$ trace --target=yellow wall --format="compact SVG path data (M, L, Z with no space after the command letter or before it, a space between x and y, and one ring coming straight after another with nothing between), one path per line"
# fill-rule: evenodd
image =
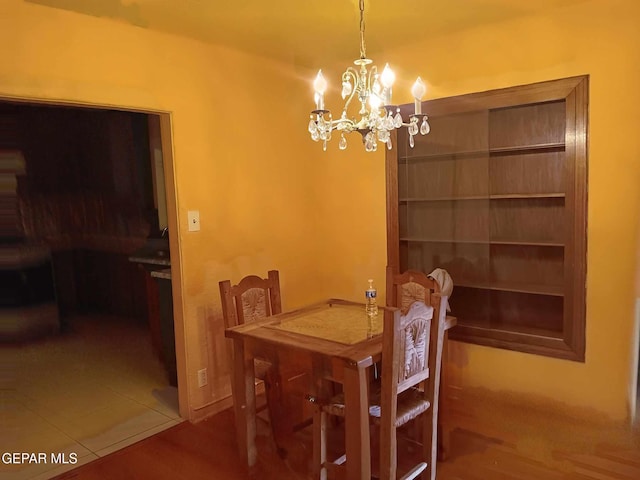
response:
M325 244L313 225L319 220L315 209L320 202L320 191L311 166L319 164L320 151L308 142L306 127L307 105L297 112L282 102L292 96L307 96L310 86L298 79L290 68L232 51L113 22L13 0L1 0L0 13L0 98L27 98L104 105L170 112L172 133L173 155L168 192L175 178L178 229L171 225L174 288L179 294L176 310L179 334L184 326L185 344L178 343L178 360L182 413L193 419L207 413L206 405L229 396L228 368L217 281L227 278L237 282L243 275L280 269L284 309L318 299L319 291L313 274L319 252ZM187 232L187 210L200 210L201 232ZM209 372L209 386L197 389L196 370L207 366ZM264 115L277 121L271 125L259 121Z
M414 43L398 51L369 52L378 63L391 62L400 80L394 89L395 100L403 104L412 100L407 93L416 75L420 75L429 82L431 99L584 74L590 75L589 154L586 363L580 363L452 342L450 376L454 386L474 391L479 388L528 396L532 402L564 409L575 407L597 411L619 420L629 417L629 381L634 355L634 278L640 207L638 183L640 172L640 141L636 133L640 123L640 89L640 56L637 49L640 44L640 3L630 0L587 0L537 15L501 22L435 38L413 29ZM324 219L317 227L326 243L325 262L316 265L328 282L335 278L332 295L360 299L365 278L374 278L383 291L386 245L383 153L364 154L357 137L349 137L349 149L339 152L335 140L321 161L317 177L326 190L318 209ZM337 83L340 68L325 74Z
M475 387L526 394L532 399L545 398L573 407L588 407L620 419L627 417L633 328L634 282L639 213L640 137L637 132L640 126L640 53L640 1L595 0L575 2L573 6L530 17L493 24L437 38L424 38L399 51L369 52L378 63L390 62L404 82L393 89L404 104L411 99L404 93L418 74L429 82L431 99L584 74L590 74L590 120L589 154L586 363L579 363L453 342L451 357L456 366L451 369L453 383L463 388ZM367 173L367 180L347 162L330 161L332 170L325 175L333 180L334 192L348 188L356 177L362 189L347 207L356 220L351 223L346 217L336 230L369 221L361 212L372 203L375 209L371 221L377 226L373 238L377 254L383 251L384 227L382 198L384 169L382 155L369 163L376 174ZM355 268L346 268L356 279L367 276L368 258L361 252L371 240L372 231L365 226L359 239L356 232L339 246L345 261L353 256ZM341 198L331 198L333 208L340 208ZM410 34L420 34L419 29L411 29ZM382 278L383 271L378 267L377 277ZM373 200L368 193L377 191Z
M336 140L326 153L308 139L305 127L312 92L308 80L313 74L221 48L107 21L12 0L0 2L0 95L131 107L137 109L172 112L173 174L175 179L178 228L173 225L172 246L180 245L180 256L173 268L180 298L175 310L185 331L184 357L179 365L188 375L181 379L182 393L184 413L194 419L209 411L206 406L229 395L228 374L217 281L279 268L285 309L332 295L360 299L368 278L374 278L383 291L386 245L383 153L365 154L354 136L346 153L337 150ZM378 63L389 61L402 81L395 90L398 101L410 101L402 93L419 73L430 85L433 98L590 73L590 125L587 312L587 350L584 364L462 344L453 344L454 380L462 387L482 387L496 391L507 390L555 399L572 406L590 407L616 418L626 417L632 324L634 264L640 202L637 187L640 147L637 135L640 75L638 58L640 5L632 0L585 0L564 9L435 38L415 28L407 31L418 36L412 46L393 52L369 52ZM186 231L186 211L199 208L202 228L198 234ZM278 126L250 130L249 124L264 115L279 119ZM200 389L195 385L196 370L208 366L210 385Z
M394 100L400 104L413 101L408 93L416 75L428 82L428 98L439 98L585 74L590 75L586 360L585 364L454 342L450 351L450 377L454 386L473 393L480 389L512 393L548 408L581 408L580 412L596 411L618 420L629 418L629 382L634 355L634 282L640 209L640 135L640 87L640 2L633 0L577 0L561 8L436 37L418 27L406 31L412 38L411 45L395 51L367 51L379 66L389 61L399 78L394 87ZM348 150L339 152L336 139L321 160L322 167L317 174L326 191L318 208L325 220L319 227L326 244L326 262L318 265L327 279L335 279L332 295L360 299L367 278L375 278L381 292L384 288L386 249L384 153L365 154L356 136L350 136ZM322 66L326 78L336 85L346 64ZM338 91L326 98L328 108L338 109Z

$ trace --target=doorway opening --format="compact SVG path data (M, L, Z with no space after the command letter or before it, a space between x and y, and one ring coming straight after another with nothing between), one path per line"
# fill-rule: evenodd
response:
M33 451L48 451L42 439L51 439L56 454L62 445L88 459L103 455L180 422L173 327L168 226L159 115L121 110L0 100L0 156L3 178L2 206L10 211L8 228L2 228L2 243L16 263L1 273L12 287L1 300L10 318L0 334L10 345L17 369L10 403L28 425L30 413L43 420L33 432ZM164 277L151 276L156 269L134 259L147 255L161 256ZM148 244L166 244L166 248L148 248Z
M632 422L638 428L640 428L640 294L637 293L635 305L635 324L634 335L635 343L634 347L633 364L635 371L632 370L632 379L631 383L632 387L631 392ZM640 274L639 277L636 282L640 282ZM638 267L640 270L640 263L638 263ZM636 289L640 289L639 285Z
M636 259L635 297L634 328L632 338L631 373L629 393L629 401L632 423L638 428L640 428L640 236L637 243Z

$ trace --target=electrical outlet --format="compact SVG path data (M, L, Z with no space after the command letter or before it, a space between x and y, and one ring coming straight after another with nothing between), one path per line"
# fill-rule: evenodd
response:
M207 370L208 369L205 368L198 370L197 375L198 373L198 387L200 388L206 386L208 382L207 377Z

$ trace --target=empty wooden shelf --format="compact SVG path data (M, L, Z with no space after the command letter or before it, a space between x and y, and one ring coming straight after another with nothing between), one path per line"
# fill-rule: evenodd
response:
M412 268L427 273L438 267L448 270L454 280L455 288L450 303L459 325L450 332L451 339L580 361L584 361L586 247L587 77L575 77L536 84L424 102L423 109L430 117L431 134L414 136L415 148L410 148L406 131L398 131L394 149L387 152L387 195L388 263L396 273Z

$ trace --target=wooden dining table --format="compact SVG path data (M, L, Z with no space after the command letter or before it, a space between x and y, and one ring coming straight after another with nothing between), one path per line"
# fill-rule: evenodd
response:
M282 350L294 351L296 355L306 356L312 366L311 395L317 397L327 396L327 380L343 384L346 413L345 423L346 479L371 479L371 457L369 435L368 398L369 368L382 359L382 311L374 325L370 325L365 313L364 304L336 299L326 301L227 329L224 335L233 340L234 353L233 358L232 387L238 447L248 467L254 467L257 461L256 438L256 416L254 358L276 361ZM455 317L448 317L448 323L445 328L450 328L455 322ZM382 307L383 311L391 307Z

